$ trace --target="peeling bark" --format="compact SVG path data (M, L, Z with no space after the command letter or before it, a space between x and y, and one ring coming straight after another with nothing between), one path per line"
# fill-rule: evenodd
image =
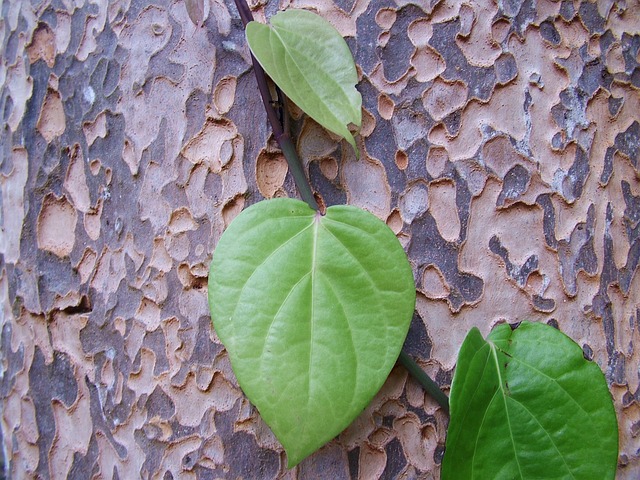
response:
M361 416L336 439L288 473L280 446L237 386L225 351L210 324L206 295L208 264L222 231L243 208L264 198L297 195L282 155L274 146L253 75L240 19L234 6L218 0L204 2L202 27L191 24L185 2L25 2L11 0L1 3L0 109L5 127L0 133L0 366L1 429L5 472L12 478L438 478L447 425L446 415L399 366ZM292 116L299 151L313 186L327 204L352 203L371 211L389 224L409 253L419 297L406 348L445 390L450 386L457 351L467 331L476 325L485 335L496 322L529 319L559 325L604 370L615 402L620 428L619 479L637 478L640 471L640 292L640 5L638 1L448 2L297 0L254 4L255 17L264 20L285 7L312 8L329 20L346 37L358 64L364 111L360 141L361 159L293 107Z

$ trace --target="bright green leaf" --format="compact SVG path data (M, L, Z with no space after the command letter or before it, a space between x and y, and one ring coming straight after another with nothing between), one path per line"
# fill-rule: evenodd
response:
M461 348L450 397L451 415L441 476L442 480L459 479L613 479L616 471L618 440L616 417L610 393L603 375L597 364L584 359L582 349L563 333L545 324L524 322L514 330L506 323L496 327L485 342L477 328L470 331Z
M311 12L303 10L288 10L278 13L272 17L269 26L256 22L250 22L246 28L246 37L252 52L267 74L296 105L325 128L344 138L358 151L355 141L348 128L350 123L360 128L361 122L361 95L355 88L358 78L352 55L345 41L332 25L321 17Z
M352 206L331 206L323 217L299 200L276 199L260 202L243 211L225 231L214 252L209 279L209 300L214 328L227 350L240 386L287 451L289 466L293 466L341 432L367 405L382 385L396 361L408 330L415 304L415 290L412 271L402 247L393 233L384 223L371 214Z

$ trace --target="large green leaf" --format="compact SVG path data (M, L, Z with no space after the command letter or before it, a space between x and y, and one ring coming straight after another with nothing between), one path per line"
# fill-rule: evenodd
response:
M442 479L537 479L613 479L616 469L618 440L616 416L605 379L597 364L584 359L582 349L564 334L545 324L524 322L514 330L506 323L496 327L485 342L477 328L472 329L462 345L450 395L451 416L442 468Z
M398 356L409 327L415 304L415 290L412 271L402 247L391 230L372 214L351 206L331 206L323 217L299 200L275 199L258 203L242 212L225 231L214 252L209 279L209 300L214 328L227 350L240 386L287 451L289 466L293 466L346 428L367 405L386 379Z
M351 123L360 128L361 123L361 95L355 88L358 78L352 55L345 41L333 26L321 17L311 12L302 10L288 10L278 13L272 17L269 26L256 22L250 22L246 28L246 37L252 52L265 71L287 96L307 114L327 129L346 139L358 153L355 140L347 127Z

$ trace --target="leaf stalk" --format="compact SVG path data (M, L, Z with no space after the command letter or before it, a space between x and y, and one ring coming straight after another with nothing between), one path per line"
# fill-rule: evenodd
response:
M449 402L448 398L440 388L435 381L431 379L427 373L403 350L399 354L399 361L430 395L448 414L449 412Z

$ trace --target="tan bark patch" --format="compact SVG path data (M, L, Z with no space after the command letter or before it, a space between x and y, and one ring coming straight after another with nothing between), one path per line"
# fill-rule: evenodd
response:
M213 95L213 101L219 115L224 115L230 110L234 103L236 90L237 81L236 77L227 76L220 80L216 86Z
M424 92L423 101L425 108L434 120L441 120L448 115L466 104L467 100L467 87L461 82L456 82L448 83L437 78L430 87Z
M273 198L278 190L282 187L288 170L287 161L281 153L270 153L263 149L260 153L256 161L255 173L257 185L260 192L265 198Z
M36 127L47 142L51 142L54 138L59 137L65 131L66 127L65 115L61 97L58 91L49 89L42 106Z
M55 35L52 29L45 23L39 23L38 26L34 32L31 44L27 47L27 51L31 65L41 58L50 69L54 66L56 50L55 45Z
M83 125L83 130L88 146L90 146L94 143L97 138L105 138L107 134L106 114L103 112L96 117L95 121L91 122L85 122Z
M70 159L64 183L65 188L69 194L72 202L78 211L85 213L89 211L91 202L89 190L86 178L84 160L80 145L75 144L70 153L69 157Z
M38 218L37 228L38 248L49 251L60 257L64 257L69 255L73 249L75 242L75 229L77 221L77 212L71 203L67 200L66 196L57 197L53 194L49 194L44 198Z

